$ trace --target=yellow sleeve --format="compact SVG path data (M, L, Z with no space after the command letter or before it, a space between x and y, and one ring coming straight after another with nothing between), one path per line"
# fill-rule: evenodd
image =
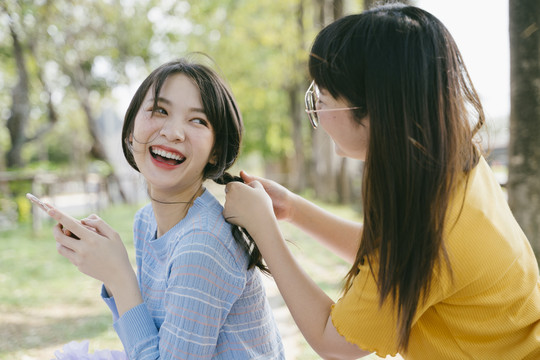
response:
M387 299L385 303L380 308L377 287L366 260L364 265L360 266L360 273L356 276L350 289L332 308L331 315L333 323L338 332L349 342L355 344L364 350L377 353L378 356L384 357L388 355L396 356L397 352L396 316L391 299ZM378 271L375 266L374 271Z

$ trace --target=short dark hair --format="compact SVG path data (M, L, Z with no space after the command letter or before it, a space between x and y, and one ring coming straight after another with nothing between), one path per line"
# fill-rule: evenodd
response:
M155 69L141 84L133 97L125 115L122 133L122 146L124 155L127 161L135 170L139 171L133 156L132 147L130 140L133 132L135 119L148 91L153 89L154 93L153 111L157 110L160 90L169 76L177 74L182 74L190 78L199 89L202 101L203 109L214 130L214 142L212 155L216 160L215 164L208 163L204 169L203 178L213 180L220 185L233 181L243 182L242 178L228 174L227 170L233 165L239 155L243 130L242 117L233 94L222 78L210 67L186 58L182 58L164 64ZM249 257L248 268L258 267L263 273L270 273L263 261L262 255L253 239L245 229L232 225L232 234L236 242L245 250Z
M239 154L242 137L243 127L242 117L233 94L222 78L209 66L185 58L181 58L164 64L155 69L141 84L134 95L125 114L122 132L122 146L124 155L127 161L135 170L139 171L134 159L130 142L130 137L133 131L135 119L142 103L148 91L154 90L154 109L158 108L157 103L161 88L168 77L175 74L183 74L193 80L200 92L203 108L214 131L215 138L212 155L216 158L215 164L207 164L204 170L203 178L215 180L221 177L234 163Z

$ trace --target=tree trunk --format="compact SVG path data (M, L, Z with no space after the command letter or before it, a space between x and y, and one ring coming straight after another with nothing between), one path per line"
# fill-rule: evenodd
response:
M106 153L105 146L101 140L102 137L99 130L97 118L94 116L89 98L89 90L90 86L86 80L86 75L79 65L72 69L64 64L64 69L65 73L70 74L79 102L86 116L86 121L92 140L91 155L96 159L102 160L109 163L109 160Z
M341 193L348 188L337 185L347 181L346 160L337 156L335 152L333 140L320 128L312 132L312 152L311 181L314 185L315 195L320 199L326 201L334 201L351 196ZM316 0L319 7L315 23L319 25L321 29L328 23L337 19L343 16L343 4L342 0ZM325 11L330 8L332 11Z
M290 182L291 188L294 192L301 192L305 190L306 184L306 178L305 176L306 168L303 135L302 129L305 121L305 115L303 109L303 86L299 82L300 77L294 76L290 79L290 84L287 88L289 99L290 116L292 120L293 129L292 134L295 152L292 167L295 171L289 172L291 176ZM299 0L297 6L296 18L298 35L297 42L299 48L303 49L305 33L303 24L304 12L303 1ZM293 65L293 69L300 72L304 70L304 64L295 58Z
M539 49L540 39L540 2L536 0L510 0L509 7L511 74L511 100L509 162L508 193L509 204L515 216L528 238L536 254L540 259L540 86L540 53Z
M303 114L301 114L300 102L298 100L298 86L289 87L288 91L290 102L290 111L293 124L293 133L292 133L295 152L292 168L295 170L290 173L294 177L290 180L291 188L294 192L301 192L306 188L305 170L306 170L303 138L302 133Z
M338 19L342 17L344 13L344 7L343 0L333 0L333 15L334 19Z
M12 91L12 100L11 113L7 121L7 126L11 141L11 147L6 154L6 162L8 167L19 168L24 165L21 153L24 145L37 139L41 140L42 136L51 129L58 119L51 96L51 92L44 78L41 67L36 68L37 77L43 86L43 91L47 96L48 122L40 127L30 137L26 131L28 127L31 106L30 101L30 76L26 62L28 57L31 57L34 61L38 62L32 40L24 49L16 30L14 23L10 23L10 31L13 42L13 52L19 79ZM47 152L42 152L40 155L46 156ZM0 170L5 167L2 163Z
M347 163L348 158L342 158L339 171L337 185L337 190L338 202L341 204L348 204L351 200L351 193L350 180Z
M6 155L7 168L16 167L22 167L23 163L21 156L22 147L26 141L25 130L27 126L30 111L29 98L29 83L27 67L25 61L23 49L12 23L10 26L10 32L12 37L14 54L19 80L12 91L12 100L11 113L7 121L7 126L11 141L11 146Z
M395 0L364 0L364 9L368 9L372 7L376 4L387 3L395 2ZM406 4L411 5L411 1L409 0L400 0L399 2Z

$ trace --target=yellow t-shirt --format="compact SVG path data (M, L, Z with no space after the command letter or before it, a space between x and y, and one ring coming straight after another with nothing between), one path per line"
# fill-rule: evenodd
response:
M425 303L419 305L411 331L408 353L401 355L406 359L490 359L540 359L540 285L538 263L527 239L510 211L505 197L483 157L470 175L467 189L464 183L458 188L449 208L445 243L452 269L452 279L443 260L442 272L434 274L431 290ZM341 335L364 350L376 352L380 356L397 354L396 312L390 300L386 301L380 309L376 284L366 261L351 288L333 307L331 315L333 324ZM378 268L374 265L374 273L378 274Z

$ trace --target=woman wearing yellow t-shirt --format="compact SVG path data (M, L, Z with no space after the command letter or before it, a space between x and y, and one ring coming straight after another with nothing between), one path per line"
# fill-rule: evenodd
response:
M247 229L256 242L299 328L312 347L325 359L357 358L372 352L382 356L400 354L406 359L540 359L540 287L538 265L527 239L513 217L499 186L472 138L484 122L483 110L456 45L445 27L432 15L415 7L395 4L386 5L338 20L321 31L314 42L309 61L310 74L314 80L306 94L306 110L313 126L320 126L333 138L338 155L364 160L363 199L364 218L362 224L347 221L325 211L274 182L241 173L247 184L234 183L228 184L224 215L231 221ZM302 270L289 251L280 232L277 220L286 220L306 231L352 264L341 299L335 304Z

